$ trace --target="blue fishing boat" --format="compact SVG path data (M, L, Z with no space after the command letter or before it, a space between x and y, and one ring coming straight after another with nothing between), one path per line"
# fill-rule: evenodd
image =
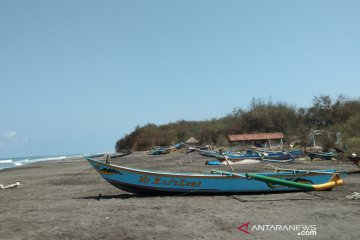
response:
M306 154L309 156L311 160L315 159L316 158L327 160L331 160L332 158L336 157L336 153L332 152L307 152Z
M148 151L147 154L150 155L162 155L167 154L171 152L171 149L170 148L162 147L154 147L154 148Z
M222 165L222 162L218 160L209 160L211 161L207 161L206 160L205 165L210 165L217 166Z
M222 154L226 156L228 160L233 161L237 161L247 159L252 159L261 160L262 157L260 153L258 152L247 150L247 151L240 153L229 152L225 152ZM220 156L220 158L223 158L223 156Z
M219 152L214 150L198 150L198 153L203 156L216 158L220 158L221 156Z
M297 158L301 157L304 153L303 151L299 150L292 150L290 151L280 151L270 152L262 152L263 155L267 157L270 157L274 159L284 160L293 158Z
M174 148L177 150L181 149L187 146L186 145L186 144L182 142L181 142L174 144L173 147Z
M146 153L149 155L162 155L167 154L174 151L184 148L186 145L185 143L181 142L178 143L170 146L164 147L155 147L151 149Z
M126 151L122 151L110 156L110 158L117 158L126 156L132 153L132 151L130 150L124 150Z
M260 160L264 162L277 162L282 163L287 162L291 162L302 155L302 151L300 151L296 150L287 152L283 151L275 152L262 152L247 150L247 151L240 153L226 152L216 158L221 161L225 160L224 157L225 155L229 161L241 161L247 159L251 159Z
M265 162L276 162L280 163L291 162L293 161L301 155L296 151L297 152L286 152L280 151L282 152L266 152L262 153L262 157L261 160Z
M176 194L180 193L195 194L205 193L208 194L213 194L234 193L232 194L263 192L267 193L276 192L309 191L327 190L343 184L342 178L350 171L322 170L313 171L301 170L289 170L274 172L252 173L239 173L213 170L209 173L192 173L162 172L147 170L143 170L116 165L96 158L97 156L85 157L101 176L109 183L118 188L128 192L142 194Z

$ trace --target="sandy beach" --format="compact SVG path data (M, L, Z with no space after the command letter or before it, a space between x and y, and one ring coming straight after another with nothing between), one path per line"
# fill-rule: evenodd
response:
M23 184L14 189L0 190L0 239L12 240L19 239L143 239L301 239L360 239L360 200L350 200L345 197L360 191L360 174L354 174L344 179L345 185L329 191L270 194L205 196L180 195L176 196L155 196L149 197L134 195L115 188L102 179L82 157L62 160L35 163L15 168L0 170L0 184L10 184L20 180ZM163 156L148 156L143 152L136 152L113 162L121 165L154 170L189 171L206 172L213 168L227 170L226 166L218 167L203 165L209 159L195 153L191 154L193 162L184 154L173 153ZM335 161L302 162L298 161L291 164L272 164L276 166L297 169L356 169L352 165ZM249 230L258 225L290 225L311 226L316 228L316 236L300 236L297 231L266 229ZM235 169L242 172L257 171L266 171L267 164L257 164L255 165L235 165ZM249 235L237 228L248 223Z

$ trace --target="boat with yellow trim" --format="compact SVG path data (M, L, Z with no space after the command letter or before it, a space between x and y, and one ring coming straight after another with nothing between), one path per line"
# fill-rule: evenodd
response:
M96 156L87 156L86 159L106 181L118 188L128 192L142 194L173 194L186 193L199 194L203 193L210 194L219 194L230 193L234 194L249 193L261 193L283 192L328 190L344 184L342 178L351 173L357 173L360 171L337 171L333 169L325 170L284 170L272 172L250 173L239 173L224 171L213 170L209 173L197 173L163 172L138 169L115 165L105 160L101 160Z

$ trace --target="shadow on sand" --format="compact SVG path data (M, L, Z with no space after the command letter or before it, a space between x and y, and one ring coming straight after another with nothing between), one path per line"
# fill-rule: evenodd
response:
M204 197L225 196L241 202L256 202L279 201L305 201L314 200L319 197L315 195L314 197L308 198L301 196L286 196L286 193L276 192L278 193L261 193L239 194L240 195L234 194L201 194L197 193L185 194L163 194L147 195L126 193L115 195L104 195L100 194L91 196L78 197L73 199L93 199L98 201L102 200L119 199L130 199L143 198L166 197ZM283 197L276 198L281 195ZM263 198L259 198L260 195Z
M141 198L154 197L156 196L148 195L143 195L131 194L127 194L109 195L104 195L100 194L96 196L89 196L73 198L74 199L88 199L101 200L118 199L124 199Z

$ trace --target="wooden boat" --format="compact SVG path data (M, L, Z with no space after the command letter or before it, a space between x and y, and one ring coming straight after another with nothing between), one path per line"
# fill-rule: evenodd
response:
M209 165L221 165L226 161L224 157L222 156L226 156L228 160L234 163L238 163L250 160L254 161L262 162L284 163L288 163L293 162L296 158L289 156L285 158L271 157L260 155L260 157L251 157L247 158L239 157L230 157L226 154L222 154L224 155L216 158L218 160L214 161L208 161L204 164Z
M199 154L203 156L209 157L216 158L221 161L224 161L224 155L227 156L228 159L232 161L238 161L246 159L256 159L260 160L261 158L261 154L257 152L251 151L247 151L240 153L236 153L229 151L221 152L223 151L209 150L198 150Z
M274 157L262 156L261 160L262 162L266 162L283 163L289 163L295 161L296 158L294 158L290 156L283 156L282 158L276 157Z
M197 151L198 152L204 150L214 150L214 148L210 145L206 145L204 146L196 147L188 146L186 150L186 153L189 153Z
M180 142L173 145L173 147L177 150L181 149L187 146L186 145L186 144L182 142Z
M257 164L261 163L261 160L253 159L244 159L240 161L233 162L229 160L227 161L222 161L215 159L217 160L210 160L205 162L205 165L218 166L231 165L236 165L253 164Z
M162 155L167 154L171 152L171 148L159 147L154 147L154 148L148 151L147 154L150 155Z
M133 152L130 150L124 150L126 151L119 152L115 154L110 156L110 158L118 158L126 156L131 154Z
M294 161L294 160L300 156L301 152L297 151L293 151L285 152L282 151L278 152L260 152L247 150L247 151L240 153L235 153L229 152L219 153L219 156L216 158L221 161L225 161L225 156L226 156L228 160L235 162L237 161L241 161L249 159L256 160L260 160L264 162L270 162L285 163Z
M218 151L212 150L198 150L198 153L203 156L210 157L218 158L221 157L221 156Z
M149 155L162 155L167 154L174 151L181 149L186 146L186 144L182 142L179 142L179 143L166 147L155 147L151 149L146 153Z
M228 160L233 161L238 161L246 159L252 159L261 160L262 155L258 152L252 151L246 151L241 153L225 152L222 154L226 156ZM223 159L224 157L225 156L220 156L220 159Z
M263 152L262 151L262 155L271 159L286 160L294 158L298 158L303 155L303 151L299 150L292 150L290 151L280 151L272 152L274 151L265 152L267 151Z
M327 190L343 184L342 178L350 171L338 172L334 170L319 170L315 171L299 170L288 170L277 172L249 173L239 173L213 170L209 173L189 173L167 172L160 172L148 170L143 170L120 166L100 160L94 156L85 157L89 162L103 178L111 184L118 188L128 192L142 194L172 194L177 193L198 194L202 193L213 194L236 193L234 194L263 192L267 193L276 192L309 191Z
M318 158L326 160L330 160L335 157L336 157L336 154L333 152L308 152L306 153L310 158L312 160L316 158Z
M295 151L294 156L292 152L277 152L275 153L263 153L262 156L261 160L264 162L270 162L283 163L287 163L292 162L297 158L300 156L297 151L296 153Z

